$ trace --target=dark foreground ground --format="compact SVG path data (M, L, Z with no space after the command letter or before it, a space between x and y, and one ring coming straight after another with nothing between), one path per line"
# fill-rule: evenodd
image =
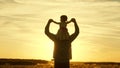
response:
M54 62L52 61L39 60L27 59L0 59L0 68L54 68ZM120 62L71 62L70 64L70 68L120 68Z

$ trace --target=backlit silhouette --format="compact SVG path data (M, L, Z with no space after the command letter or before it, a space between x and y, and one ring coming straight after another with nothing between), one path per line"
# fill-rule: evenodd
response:
M75 19L73 18L69 21L67 21L67 16L66 15L62 15L60 18L61 23L60 21L60 23L53 21L53 19L49 19L49 20L45 28L45 33L54 43L54 56L53 54L54 62L54 67L57 68L69 68L70 67L69 64L70 59L72 59L71 50L71 44L74 39L78 36L79 32L79 28L77 24ZM56 35L50 32L49 30L50 24L53 22L57 24L60 24L60 29L59 29L57 34ZM71 23L69 22L73 22L75 27L75 32L72 34L70 36L66 27L68 23Z

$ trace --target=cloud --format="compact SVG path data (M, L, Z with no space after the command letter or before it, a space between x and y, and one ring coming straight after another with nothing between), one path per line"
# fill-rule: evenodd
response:
M102 2L111 1L115 1L120 2L120 0L75 0L76 1L88 2ZM75 1L73 0L71 0L73 1Z
M120 2L120 0L106 0L109 1L116 1Z
M11 3L17 3L17 1L13 0L0 0L0 4Z

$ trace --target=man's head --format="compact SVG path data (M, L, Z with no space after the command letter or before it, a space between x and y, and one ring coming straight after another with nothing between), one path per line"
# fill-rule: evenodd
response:
M67 16L66 15L62 15L60 18L61 22L63 22L67 21Z

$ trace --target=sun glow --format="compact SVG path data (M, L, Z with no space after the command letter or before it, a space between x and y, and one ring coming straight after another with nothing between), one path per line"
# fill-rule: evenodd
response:
M0 0L0 9L1 7L0 14L0 58L23 58L28 59L26 58L35 59L39 59L50 60L54 57L53 56L54 43L45 35L44 30L48 20L52 19L56 21L60 21L60 16L63 15L67 15L69 21L71 18L75 18L80 28L80 33L78 37L72 42L72 61L120 61L120 45L119 47L120 41L119 43L120 37L120 30L119 24L120 26L120 20L119 18L120 14L120 10L118 6L120 6L120 2L116 0L117 1L111 0L112 1L106 0L99 1L93 0L90 1L86 0L84 3L83 0L75 0L77 1L71 0L64 0L60 1L56 0L49 0L51 1L45 0L10 0L9 2L6 0ZM50 31L54 34L56 34L59 28L60 27L56 24L51 23ZM74 27L73 23L69 23L67 27L70 34L74 33Z

